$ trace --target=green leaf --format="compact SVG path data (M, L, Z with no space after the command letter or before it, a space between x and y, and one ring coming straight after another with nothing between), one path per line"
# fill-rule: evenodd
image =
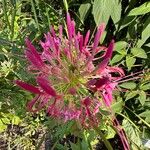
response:
M139 100L142 106L143 104L144 106L146 99L146 93L144 91L140 91L139 96Z
M148 17L144 25L141 37L141 39L139 39L137 43L137 47L141 47L148 39L150 36L150 17Z
M138 94L138 91L132 91L126 94L126 98L125 101L126 101L134 97Z
M113 105L112 103L112 107L111 105L113 112L116 112L114 113L118 112L118 113L122 111L124 104L125 103L121 100L117 102L116 101Z
M147 55L145 51L141 48L133 48L132 47L131 52L135 57L143 58L147 58Z
M150 47L150 43L147 44L143 46L145 46Z
M108 31L104 31L100 40L100 44L102 44L106 36L107 32Z
M123 129L124 129L126 134L128 138L130 143L128 144L130 145L132 150L139 150L144 149L142 143L140 136L140 134L136 128L132 126L132 125L128 120L124 119L122 125Z
M115 45L114 50L116 50L118 52L123 49L125 49L128 43L124 41L118 41L120 42L116 42ZM125 53L126 55L126 52Z
M121 1L119 0L112 0L113 5L111 13L111 17L113 21L117 28L118 24L119 20L120 20L121 14Z
M121 26L119 30L120 30L130 25L136 18L135 16L126 16L125 18L121 19L120 24L121 22Z
M10 124L10 120L9 119L5 117L6 118L1 118L1 121L5 124Z
M80 149L84 150L88 150L88 146L89 148L87 141L83 140L82 141L81 146L82 148Z
M69 8L67 1L68 0L63 0L64 6L67 12L68 12L68 8Z
M131 69L136 61L136 60L137 59L132 56L128 55L127 57L126 55L126 64L128 68L128 71L131 70Z
M17 125L21 122L20 118L18 116L14 116L12 119L12 124Z
M124 41L118 41L120 42L116 42L115 45L114 50L118 52L120 55L124 56L125 56L127 52L126 52L125 48L126 49L128 43ZM121 57L122 56L120 56L120 57Z
M110 139L114 138L115 134L116 136L116 131L112 128L113 127L107 126L107 134L105 135L106 139Z
M146 83L148 84L144 84L140 85L140 89L145 91L150 89L150 83Z
M147 119L150 124L150 110L147 110L138 115L145 118L146 118L146 121Z
M146 2L140 6L135 8L130 11L128 15L130 16L143 15L150 12L150 2Z
M71 148L73 150L81 150L80 145L79 143L73 144L75 143L70 142Z
M0 133L4 131L6 128L7 130L7 125L5 125L0 119Z
M111 66L112 65L120 61L120 59L121 61L124 56L119 54L116 54L112 59L110 62Z
M132 82L126 82L119 85L119 86L126 89L135 89L136 87L136 83Z
M106 110L104 110L100 108L99 109L100 113L103 115L107 116L111 115L111 112Z
M112 1L108 0L94 0L92 14L93 14L96 25L98 26L101 25L99 24L104 22L106 25L110 17L111 13L112 5Z
M86 18L89 11L91 7L91 4L89 3L84 3L80 5L79 12L80 19L82 22L83 23Z
M0 37L0 45L7 46L11 46L13 44L11 42L7 40Z

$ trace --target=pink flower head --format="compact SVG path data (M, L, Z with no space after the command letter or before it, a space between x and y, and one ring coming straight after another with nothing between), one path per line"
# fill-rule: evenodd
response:
M25 54L30 64L29 65L30 70L35 74L36 86L31 85L18 80L14 82L22 88L35 94L36 94L35 98L29 102L28 102L27 106L28 110L34 112L38 111L42 109L46 109L47 114L52 117L63 120L65 122L69 120L76 120L80 122L84 127L88 127L94 124L96 125L100 118L98 117L100 107L110 107L113 101L112 93L117 85L116 79L120 79L124 73L120 68L116 67L109 67L108 64L111 58L114 46L114 40L111 41L108 47L99 45L99 42L105 29L104 23L99 26L95 35L93 44L89 43L90 35L90 31L87 32L85 36L75 30L75 23L67 12L67 37L63 36L63 29L61 24L59 28L59 33L55 33L54 29L52 26L49 33L45 34L45 41L40 41L42 52L38 52L28 39L25 40L26 46ZM96 54L101 51L103 51L103 55L101 57L101 61L96 67L94 62L96 58ZM119 77L113 77L111 73L119 73Z

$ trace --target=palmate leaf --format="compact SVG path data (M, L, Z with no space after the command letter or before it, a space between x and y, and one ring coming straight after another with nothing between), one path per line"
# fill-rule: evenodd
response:
M132 47L131 52L135 57L144 58L146 59L147 57L147 55L145 51L141 48L133 48Z
M112 2L109 0L95 0L93 6L92 14L93 14L96 25L99 26L99 24L104 22L106 25L110 17L112 7L111 6Z
M121 15L121 2L118 0L95 0L93 6L92 14L93 14L95 22L97 26L101 23L104 22L106 25L108 21L111 15L111 17L114 23L117 27L118 20L119 22Z
M125 101L126 101L135 97L138 93L138 91L130 91L126 93L126 97Z
M147 110L143 112L144 113L139 114L139 116L144 117L146 121L150 123L150 110Z
M126 89L135 89L136 87L136 83L132 82L126 82L119 85L119 86Z
M118 24L118 23L121 17L121 1L119 0L111 0L111 1L113 5L111 15L111 17L113 21L117 28Z
M139 94L139 98L138 98L142 106L143 104L144 106L146 99L146 93L144 91L140 91Z
M128 120L124 119L122 125L122 126L124 129L129 140L129 143L131 147L131 150L139 150L144 149L143 144L142 146L141 136L137 129L134 127L133 126Z
M113 104L111 105L113 106L111 106L114 113L118 113L122 111L124 105L124 101L123 103L122 99L118 101Z
M137 43L137 47L141 47L148 39L150 36L150 15L146 20L146 22L144 24L143 31L142 29L141 39L139 39Z
M115 43L115 45L114 50L118 52L120 52L120 50L124 49L127 47L128 43L124 41L119 41ZM125 49L123 55L124 54L126 54ZM122 55L122 50L121 53Z
M119 54L116 54L112 59L110 62L111 66L112 65L122 60L124 56Z
M135 63L137 61L135 60L137 59L132 56L128 55L126 57L126 63L128 70L129 72Z

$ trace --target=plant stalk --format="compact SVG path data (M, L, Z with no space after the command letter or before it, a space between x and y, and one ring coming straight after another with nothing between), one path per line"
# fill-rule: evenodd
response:
M98 127L94 127L95 131L99 134L103 141L105 145L108 150L113 150L113 149L110 143L105 137L101 131Z
M7 2L4 0L2 2L4 15L5 19L6 22L8 27L9 27L10 30L11 28L8 18L7 11L7 6L6 8Z
M39 32L40 30L40 28L37 16L35 7L34 2L35 1L31 0L31 3L34 15L35 20L38 30Z

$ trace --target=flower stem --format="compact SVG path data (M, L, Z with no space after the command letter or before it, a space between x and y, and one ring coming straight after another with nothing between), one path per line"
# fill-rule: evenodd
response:
M6 0L3 0L2 2L4 14L5 20L7 24L7 25L9 28L10 30L11 28L8 18L7 11L7 4Z
M35 1L31 0L32 9L34 14L35 21L38 29L39 32L40 30L40 28L37 16L34 2Z
M113 149L110 143L105 137L104 135L98 127L94 127L95 131L99 134L103 141L105 145L108 150L113 150Z

